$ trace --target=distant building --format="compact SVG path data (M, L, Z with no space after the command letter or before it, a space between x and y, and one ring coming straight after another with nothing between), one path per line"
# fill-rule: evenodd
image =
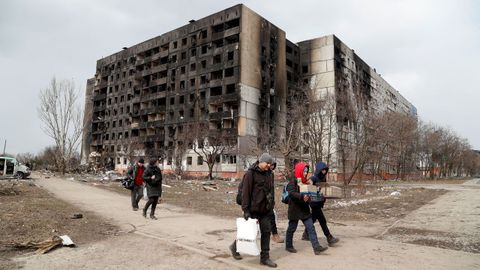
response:
M117 169L122 169L139 157L160 156L164 158L163 169L172 169L172 149L184 142L178 141L180 133L189 132L188 125L199 121L207 123L210 130L215 130L236 140L236 147L224 153L214 168L215 176L238 176L256 158L252 151L263 138L274 140L284 135L287 113L287 97L295 84L315 77L319 91L335 91L339 89L338 80L344 74L342 70L349 69L365 81L372 104L380 110L392 110L415 114L415 108L352 51L336 37L332 35L294 44L286 39L285 32L245 6L240 4L198 20L192 20L189 24L123 50L97 61L95 76L87 81L84 125L88 126L84 133L82 145L82 157L85 162L89 157L106 161L112 159ZM182 163L185 171L195 174L204 174L207 170L206 163L192 151L186 151Z

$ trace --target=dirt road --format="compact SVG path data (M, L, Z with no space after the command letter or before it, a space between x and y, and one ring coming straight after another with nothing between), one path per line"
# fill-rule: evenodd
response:
M16 259L27 269L234 269L266 269L258 264L259 258L246 256L242 261L235 261L229 255L228 246L234 238L235 230L235 221L230 218L220 218L188 212L168 204L160 204L157 213L158 221L144 219L139 212L133 212L129 205L129 197L72 181L52 178L48 179L38 179L37 183L49 191L55 196L88 211L93 212L120 226L124 234L87 246L80 246L73 249L63 248L42 256L27 256ZM418 245L403 242L416 242L394 236L397 228L413 229L417 233L428 230L436 232L453 233L450 237L459 237L473 247L480 242L479 230L480 226L480 200L478 182L472 182L470 186L466 186L442 196L430 204L415 211L393 225L380 222L358 222L340 225L331 224L331 230L342 239L338 246L330 248L322 255L315 257L308 242L298 240L301 233L295 235L294 244L300 253L292 254L285 252L283 244L271 243L271 258L278 263L280 269L462 269L480 269L480 254ZM280 231L285 231L286 220L279 220Z

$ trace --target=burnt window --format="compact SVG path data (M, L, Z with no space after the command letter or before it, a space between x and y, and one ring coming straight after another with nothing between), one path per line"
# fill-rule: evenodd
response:
M182 46L188 45L187 44L187 38L183 38L182 41Z
M230 77L234 75L234 68L229 68L225 69L225 77Z
M193 79L190 79L190 87L195 87L195 78L191 78Z
M222 62L222 55L220 54L216 55L213 57L213 64L218 64Z
M217 96L222 95L222 88L221 86L219 87L214 87L210 89L210 96Z
M234 60L234 52L233 51L229 51L227 54L227 60L229 61Z
M190 71L195 71L196 69L196 64L194 63L193 62L190 66Z
M230 84L226 86L226 94L230 94L235 92L235 84Z
M308 74L308 65L302 65L302 73L306 74L307 72Z
M174 105L175 103L175 99L176 98L172 97L170 99L170 105Z
M183 95L179 97L179 104L184 104L185 99Z
M200 33L201 38L203 39L207 38L207 34L208 36L207 31L208 30L202 30Z
M194 56L196 56L196 50L197 52L196 48L192 49L191 50L191 54L192 58Z
M201 54L206 54L208 50L208 45L203 45L201 48Z

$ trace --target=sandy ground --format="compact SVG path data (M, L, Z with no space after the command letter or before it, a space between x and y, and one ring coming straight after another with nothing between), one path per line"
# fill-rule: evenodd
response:
M266 269L258 264L259 257L246 256L242 261L235 261L230 256L227 248L234 238L235 230L235 219L231 217L219 217L197 214L169 204L160 204L157 214L158 220L144 219L139 212L132 211L129 205L129 197L124 195L72 181L51 178L40 179L36 182L60 199L104 218L110 223L117 225L123 233L116 237L71 249L64 248L41 256L26 255L15 259L23 269L206 269ZM475 253L475 243L480 242L478 231L480 220L478 216L479 196L478 182L473 182L440 197L423 207L416 210L392 223L379 220L367 221L347 221L341 224L331 224L330 228L342 240L337 246L330 248L323 254L319 256L314 255L308 242L298 240L301 233L296 233L294 243L300 253L292 254L285 252L283 244L271 243L271 258L279 264L279 269L301 268L306 269L330 268L341 269L480 269L480 254ZM467 246L472 247L471 252L417 245L414 241L395 236L400 227L415 232L428 230L443 234L454 233L453 238L462 237ZM280 218L279 225L281 231L285 230L286 220ZM321 242L325 245L325 240L321 237Z

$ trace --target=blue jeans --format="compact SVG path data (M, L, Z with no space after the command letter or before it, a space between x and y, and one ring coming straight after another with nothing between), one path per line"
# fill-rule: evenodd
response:
M311 244L314 249L320 247L320 246L314 226L311 218L307 218L309 219L302 220L302 221L308 232L308 234ZM299 220L289 220L288 227L286 234L286 240L285 238L286 248L293 248L293 235L297 228Z

